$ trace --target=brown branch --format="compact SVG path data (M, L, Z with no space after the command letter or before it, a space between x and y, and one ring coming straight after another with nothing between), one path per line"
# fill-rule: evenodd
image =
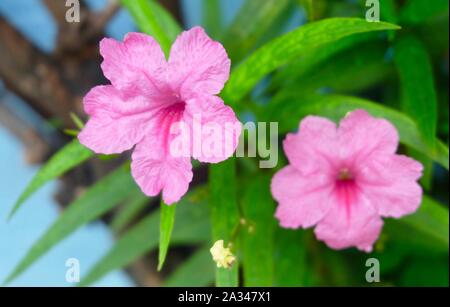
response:
M181 10L180 0L159 0L160 4L166 8L172 15L181 25L183 24L183 20Z
M66 13L68 9L65 5L65 1L43 0L48 9L51 13L59 26L58 36L55 51L55 53L59 56L66 53L78 53L83 50L85 46L96 42L103 35L105 26L115 14L119 11L120 7L119 3L115 0L111 0L104 10L101 12L97 13L90 11L83 1L80 2L80 21L71 23L66 20Z
M17 116L12 112L0 101L0 124L4 125L12 134L24 144L25 150L25 161L30 164L34 164L41 163L47 158L51 150L48 145L45 139L41 136L31 127L26 124L22 119Z
M4 19L0 16L0 54L2 55L0 59L0 77L8 88L26 101L42 116L47 119L54 118L60 119L65 127L74 127L69 115L74 103L72 97L61 79L58 70L53 64L50 58L35 47Z

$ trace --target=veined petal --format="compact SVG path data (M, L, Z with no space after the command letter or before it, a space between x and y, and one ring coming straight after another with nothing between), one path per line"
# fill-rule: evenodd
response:
M201 27L195 27L187 31L183 32L176 40L170 52L169 65L169 78L174 90L180 93L185 100L192 98L196 94L206 94L215 95L219 93L228 79L230 70L230 60L223 46L218 42L211 40Z
M339 162L336 161L338 145L336 124L329 120L324 118L313 116L308 116L301 121L298 133L289 133L283 143L285 153L291 165L298 169L303 175L312 174L317 172L330 174L335 164Z
M189 123L191 134L191 139L192 157L202 162L217 163L225 160L234 154L238 144L242 126L231 107L225 105L221 98L214 96L200 96L188 101L184 115L184 120Z
M310 178L302 176L297 169L291 166L286 166L275 174L272 180L271 189L273 197L278 201L278 205L275 216L279 220L282 227L289 228L296 228L300 227L307 228L312 226L322 219L326 215L332 204L330 200L332 189L332 184L327 176L317 176Z
M341 120L338 131L340 144L340 151L341 157L345 160L351 160L354 164L371 158L372 155L379 154L394 154L398 148L399 140L399 136L395 127L387 120L372 117L369 113L363 110L356 110L348 114L345 118Z
M142 97L135 97L124 101L118 91L112 86L97 86L90 91L84 98L84 107L87 114L92 116L78 136L81 143L92 150L97 153L106 154L120 153L131 148L142 139L145 134L146 129L146 125L153 113L148 101Z
M131 171L133 177L145 195L155 196L162 192L162 196L165 203L169 205L179 201L183 195L187 192L193 176L190 158L184 157L173 157L167 154L167 150L163 147L162 140L158 139L157 135L150 135L137 145L132 155Z
M372 159L362 166L358 175L358 183L368 198L381 216L398 218L404 215L414 213L420 205L422 198L422 189L417 180L422 176L423 166L418 162L408 157L399 155L380 155Z
M104 59L102 65L102 69L105 75L117 89L128 91L130 95L144 94L148 96L157 98L161 96L161 92L167 91L166 76L166 69L167 65L164 54L159 45L152 37L142 33L128 33L125 38L123 43L109 38L103 39L100 43L100 52Z
M316 238L325 242L330 248L337 249L343 249L351 247L356 247L361 250L367 252L371 252L373 244L378 238L382 228L383 222L376 211L372 206L369 201L363 194L352 189L355 187L348 187L348 191L344 186L344 190L336 191L332 199L333 204L327 214L317 225L315 229Z

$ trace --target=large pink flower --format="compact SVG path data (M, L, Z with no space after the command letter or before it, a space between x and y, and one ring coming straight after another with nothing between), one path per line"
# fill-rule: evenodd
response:
M226 129L224 124L231 123L241 127L232 109L224 104L217 95L223 87L229 76L230 61L225 50L221 44L210 39L201 27L196 27L181 34L172 47L168 62L157 42L150 36L139 33L129 33L122 42L106 38L100 42L100 52L104 59L102 70L112 84L93 88L84 99L84 108L86 113L91 116L85 127L78 136L80 142L97 153L107 154L118 153L134 148L131 167L133 177L146 195L154 196L162 192L165 203L170 204L176 202L187 192L192 176L191 156L203 162L220 162L232 155L237 145L240 132L240 128L234 130ZM169 148L171 143L178 135L171 128L174 123L181 122L192 128L195 116L201 116L200 127L212 123L221 127L224 135L219 135L217 142L231 141L219 155L205 155L202 150L192 151L192 139L189 144L190 151L187 156L174 156ZM188 138L192 133L182 136Z
M284 149L290 164L276 173L272 181L272 194L279 204L275 214L284 228L306 228L316 225L315 232L317 239L324 241L330 248L341 249L355 246L359 249L370 252L380 233L383 223L381 217L392 217L397 218L415 211L421 203L422 190L417 181L422 175L422 165L408 157L396 154L399 141L399 136L394 126L386 120L374 118L361 109L348 114L337 127L335 123L323 118L312 116L306 118L301 122L298 134L289 134L284 141Z

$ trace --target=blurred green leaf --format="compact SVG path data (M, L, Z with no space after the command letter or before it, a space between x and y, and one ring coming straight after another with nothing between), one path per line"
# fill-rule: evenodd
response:
M350 35L372 31L391 30L399 29L398 26L382 22L378 23L370 23L362 19L354 18L332 18L305 25L268 43L256 51L237 67L232 74L222 93L225 101L231 105L236 105L237 101L244 97L263 77L277 68L288 63L309 49L319 47L323 45L340 39Z
M307 20L310 21L310 22L315 20L314 9L314 4L313 0L297 0L298 2L303 8L306 14Z
M236 192L236 173L235 158L231 158L218 164L214 164L210 165L209 177L210 191L211 223L212 224L213 242L220 240L224 240L225 245L228 245L233 238L233 234L239 222L239 213L237 205ZM220 287L225 286L231 287L238 286L238 261L236 261L230 269L220 268L216 268L216 286ZM232 251L235 252L236 242L231 242L234 244Z
M205 246L198 250L185 261L170 275L166 278L164 285L171 287L203 287L211 285L214 281L215 266L209 250L209 246Z
M33 178L15 204L9 215L9 219L13 216L24 202L35 192L46 183L56 178L92 157L94 153L80 144L78 140L74 140L65 146L49 159Z
M128 197L132 193L141 193L135 184L130 174L128 165L120 167L110 174L103 178L90 188L80 197L68 206L62 214L44 234L31 248L7 278L5 282L8 283L16 278L53 247L80 227L90 222L106 213Z
M440 14L448 14L449 6L449 0L411 0L406 2L405 6L402 10L400 15L400 19L402 23L409 24L418 24L428 19Z
M120 0L123 5L128 9L137 24L142 31L154 37L159 43L166 56L169 54L170 48L177 35L181 32L181 28L175 20L157 1L151 0Z
M406 217L396 220L388 221L386 231L389 237L398 239L403 242L411 242L420 246L430 247L429 248L448 253L449 243L449 209L441 205L429 197L424 196L423 201L417 212Z
M409 114L417 123L421 132L430 146L434 146L437 127L437 98L434 86L434 81L432 67L426 51L424 47L420 41L413 37L408 37L400 40L395 47L395 61L400 77L402 88L402 107L405 113Z
M110 226L116 233L120 232L135 218L136 218L141 211L144 210L146 205L149 204L149 197L141 193L137 193L139 194L134 195L123 204L121 208L116 214L113 219Z
M380 0L380 8L381 18L383 21L396 24L398 22L397 11L395 0Z
M157 248L159 240L159 232L160 210L158 209L146 217L141 221L131 228L120 238L106 255L92 267L85 277L81 281L79 286L86 286L91 284L98 280L110 272L124 267L151 251ZM190 192L179 201L177 205L176 218L177 222L174 227L172 235L172 245L204 243L210 239L208 216L209 212L204 199L206 197L198 197L198 193L203 187L198 187Z
M247 187L242 202L242 209L246 224L241 226L241 236L243 260L242 261L244 277L244 286L255 287L273 286L273 277L274 261L273 257L274 251L274 241L275 221L274 216L275 206L270 191L270 177L266 177L254 178L252 182Z
M174 225L175 220L175 216L176 204L168 205L161 201L161 212L160 225L159 246L158 269L159 272L162 269L167 253L170 244L170 240L172 233Z
M335 91L341 93L349 93L361 91L371 87L378 83L385 81L390 75L394 75L392 64L385 60L385 56L388 49L387 44L377 41L357 45L354 49L349 50L345 50L329 59L329 61L320 64L320 70L316 66L298 78L294 79L290 85L286 87L286 90L298 93L323 89L330 91Z
M238 62L244 58L264 35L279 15L281 15L288 6L291 0L267 0L263 1L257 0L246 0L231 25L226 32L221 40L233 62Z
M307 286L307 271L310 266L307 260L307 248L305 240L305 232L301 230L282 229L284 228L277 227L275 234L274 265L275 263L274 273L275 281L274 279L275 286L284 286L288 287L299 286Z
M350 111L357 109L362 109L366 110L374 116L385 118L394 124L399 132L402 143L416 150L425 154L432 159L443 166L448 170L449 166L449 154L448 147L440 141L436 141L437 146L431 149L424 140L415 121L406 115L400 112L380 104L356 97L339 95L322 95L300 96L296 93L290 93L279 96L268 105L259 119L262 120L279 121L279 132L284 133L292 130L297 129L300 120L307 115L315 115L324 116L336 121L340 120Z
M78 116L78 115L72 112L70 112L70 117L78 129L80 130L84 128L84 123Z
M352 50L349 48L356 48L355 46L361 43L371 41L379 41L379 33L368 32L370 33L366 33L358 34L346 37L335 42L324 45L319 48L314 48L305 52L301 56L300 54L296 61L280 69L274 76L271 81L273 87L280 86L286 84L292 84L293 80L298 79L314 69L318 69L320 65L328 63L332 57L346 50Z
M401 273L400 280L400 286L407 287L449 287L449 266L448 257L439 259L424 257L425 258L414 259L409 262L405 270Z
M221 13L220 0L203 0L203 23L207 32L211 38L217 38L221 34L222 28L222 18Z

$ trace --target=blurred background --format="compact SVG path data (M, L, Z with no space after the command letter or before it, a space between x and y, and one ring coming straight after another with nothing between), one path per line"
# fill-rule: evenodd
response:
M2 282L35 242L57 218L63 209L92 185L126 159L126 155L114 158L96 157L48 184L29 200L11 221L6 221L12 206L40 166L73 138L69 133L77 127L71 113L85 120L81 103L83 95L95 85L107 83L100 70L101 59L98 53L98 42L105 36L121 39L128 32L138 30L132 17L117 1L101 0L81 0L81 22L70 24L65 21L66 6L64 0L0 0L0 278ZM249 99L259 107L282 90L288 91L350 94L380 102L399 109L399 79L396 75L392 49L388 43L390 38L386 36L369 37L342 47L342 51L327 56L327 60L303 69L306 75L291 76L288 68L258 85ZM208 32L216 39L226 38L223 42L234 52L230 55L236 64L260 45L311 20L329 17L365 17L366 9L364 1L353 0L313 1L314 7L307 6L308 1L280 1L279 6L267 6L271 10L263 13L274 23L272 28L251 29L254 25L245 23L245 15L257 1L223 0L218 2L221 20L220 27L210 27ZM124 209L119 208L80 228L46 254L9 285L27 286L72 286L66 279L66 259L79 258L82 274L89 271L112 248L117 237L151 211L140 202L128 215L126 223L115 218ZM383 268L383 276L388 276L385 285L448 285L448 236L446 248L435 251L397 244L382 237L375 253L387 263ZM425 17L412 15L403 26L422 41L430 57L437 99L439 105L437 135L443 142L448 143L448 3L444 11L424 12ZM182 279L183 272L173 275L174 269L194 252L191 247L182 246L174 249L168 262L168 270L157 274L154 250L149 251L123 268L108 271L92 284L100 286L123 286L144 285L148 286L193 284L208 285L213 282L213 266L211 262L201 267L205 277L188 281ZM317 275L306 278L303 285L360 285L364 275L351 270L351 261L361 262L364 258L351 251L346 254L323 249L323 263L316 264ZM208 0L159 0L160 4L169 11L185 30L195 25L209 25ZM432 170L426 183L429 194L448 207L448 171L429 161ZM233 46L233 30L239 35L239 26L248 28L249 34L242 45ZM256 111L250 107L239 114L242 120L254 120ZM208 259L203 251L193 260L191 265ZM199 167L196 177L200 183L205 177L206 170ZM408 1L392 1L399 9L408 6ZM158 203L150 199L146 204Z

